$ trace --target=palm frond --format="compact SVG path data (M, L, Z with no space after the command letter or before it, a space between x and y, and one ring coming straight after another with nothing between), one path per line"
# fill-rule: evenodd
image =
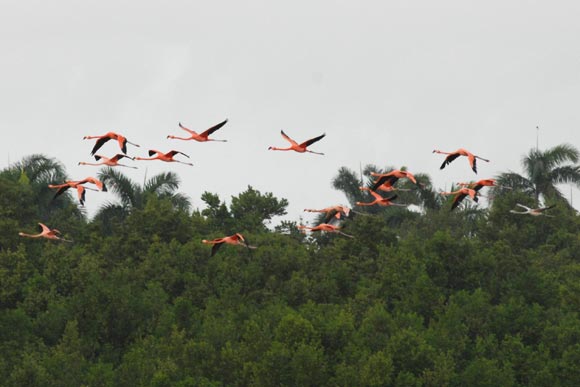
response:
M524 192L528 194L532 194L536 191L532 181L514 172L506 172L496 176L496 180L498 187L494 187L493 190L494 195L505 193L506 191L505 187Z
M98 173L98 178L109 187L110 191L117 195L120 199L121 203L125 206L131 207L136 206L140 193L140 187L129 179L129 178L122 173L110 167L107 167Z
M546 168L550 170L566 162L577 163L580 158L580 152L573 146L569 144L560 144L543 152L543 157L545 164Z
M363 201L364 196L361 192L359 188L361 183L360 179L356 173L345 167L341 167L338 172L338 173L332 181L332 186L336 189L343 192L347 198L347 199L352 207L358 201Z
M143 191L146 192L154 193L159 195L168 193L170 194L176 191L179 187L180 181L179 177L176 173L172 172L164 172L156 175L152 177L145 183L143 187Z
M555 184L563 184L567 183L577 185L575 186L580 187L580 166L574 166L568 165L555 168L550 172L550 180Z
M37 184L42 185L65 180L67 179L66 170L63 164L55 159L41 154L34 154L23 158L12 166L13 171L18 174L25 173L27 177L32 184Z
M170 199L174 207L175 208L179 210L185 211L189 211L191 207L191 202L190 198L186 195L181 193L177 193L172 195Z
M99 209L96 214L94 218L96 220L104 220L116 218L124 218L128 213L128 209L120 204L111 202L105 202Z

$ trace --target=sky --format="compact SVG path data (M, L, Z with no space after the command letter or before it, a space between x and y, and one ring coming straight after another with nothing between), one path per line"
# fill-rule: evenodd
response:
M190 196L194 208L204 209L201 193L214 192L227 202L250 186L289 200L287 220L315 219L301 210L345 203L347 199L330 185L340 166L358 171L360 165L407 167L410 172L430 174L437 188L448 188L454 182L492 177L504 171L522 172L520 160L537 142L542 150L565 142L580 148L578 103L580 94L580 2L574 1L384 1L297 0L201 1L54 1L0 0L0 170L30 154L41 153L61 161L73 180L96 175L98 167L78 166L78 161L89 161L93 142L81 138L116 131L142 147L129 147L128 155L145 157L147 149L178 150L189 155L194 167L157 161L127 161L140 169L123 171L136 182L164 171L176 171L182 180L180 191ZM480 164L477 176L462 158L439 171L443 156L431 153L434 148L449 151L462 147L492 161ZM166 139L167 135L184 135L177 122L200 132L227 118L229 122L212 136L229 142L198 143ZM280 129L300 142L326 132L326 137L310 148L326 155L268 151L269 146L287 147ZM86 210L93 215L105 201L115 199L111 194L87 192ZM111 140L98 153L111 157L119 151ZM580 191L573 190L575 208L579 208ZM570 186L560 188L569 197Z

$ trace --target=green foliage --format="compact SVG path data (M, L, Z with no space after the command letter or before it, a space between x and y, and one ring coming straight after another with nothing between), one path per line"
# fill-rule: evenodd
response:
M387 207L345 220L342 226L354 239L331 234L306 237L297 231L294 222L283 222L272 231L268 223L286 212L287 201L249 187L226 204L215 193L203 193L204 208L192 210L177 191L179 181L170 174L159 174L139 186L119 174L108 172L109 186L120 201L103 209L98 217L87 222L70 197L44 207L42 185L54 177L59 163L35 157L28 172L25 165L0 172L0 295L0 379L5 386L469 386L579 386L580 290L580 218L564 204L551 209L554 218L517 216L508 212L518 203L533 205L534 199L518 189L497 197L488 209L464 207L450 213L430 186L428 176L420 177L427 189L407 192L406 202L418 204L422 211ZM32 231L42 213L76 242L72 244L20 238L17 231ZM210 248L200 240L227 235L241 231L258 249L225 246L210 259ZM339 181L355 201L359 183L355 173L343 169ZM376 167L368 165L362 173L368 175Z
M567 203L563 195L557 187L558 184L567 183L573 184L580 188L580 165L578 165L580 158L580 150L569 144L561 144L549 149L542 151L538 149L531 149L528 154L522 158L522 164L525 176L512 172L502 173L498 178L499 187L494 190L498 193L504 193L507 187L524 193L534 198L536 203L541 198L551 200L557 200L562 203Z

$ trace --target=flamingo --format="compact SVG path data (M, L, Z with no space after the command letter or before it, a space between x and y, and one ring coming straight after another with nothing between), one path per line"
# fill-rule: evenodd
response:
M485 186L494 187L499 187L507 189L512 189L511 187L501 186L497 185L497 183L496 179L495 179L489 178L491 179L483 179L476 182L464 183L466 182L460 183L458 184L461 186L465 186L473 188L475 191L479 191L481 189Z
M54 200L63 193L70 188L75 188L77 191L77 193L80 204L84 206L86 190L96 190L91 188L85 187L78 182L74 181L68 181L62 184L56 185L49 184L48 187L52 189L58 189L54 196L52 200Z
M465 187L458 190L450 192L442 192L439 194L444 195L455 195L452 205L451 210L455 209L461 202L465 197L469 196L473 201L478 202L477 191L473 190L475 189L465 188Z
M318 210L314 209L304 209L305 213L306 212L327 213L326 214L325 222L327 222L334 217L339 220L343 217L348 217L351 211L351 209L345 206L339 205L335 205L337 206L333 206Z
M194 140L199 142L216 141L223 142L227 142L227 140L221 140L211 139L207 137L225 125L228 121L227 119L222 122L208 129L203 132L198 134L198 133L185 127L180 123L178 124L180 128L186 131L190 134L190 137L181 137L170 135L166 137L170 139L189 140Z
M468 157L468 160L473 171L477 174L477 169L476 160L479 159L489 163L489 160L473 154L470 152L462 148L461 148L453 152L445 152L438 150L433 150L433 153L444 154L449 155L445 159L440 168L441 169L445 168L449 164L459 156L464 156Z
M541 216L554 217L553 215L549 215L543 212L545 212L545 211L555 207L555 205L553 205L546 207L541 207L533 209L518 203L515 205L524 209L524 211L520 211L510 210L511 213L518 214L536 216Z
M137 169L137 167L120 164L117 162L123 158L127 158L135 161L135 158L126 155L120 154L116 154L113 158L109 158L99 155L94 155L95 160L100 161L98 160L103 160L102 162L98 163L79 162L78 165L86 165L95 166L106 165L112 167L117 166L121 166L130 168Z
M371 189L375 191L380 188L385 191L391 191L394 185L398 180L402 178L406 178L413 182L414 184L419 185L416 180L413 174L409 172L401 170L394 170L387 173L382 174L371 172L371 176L378 177Z
M340 227L327 223L322 223L314 227L312 227L301 225L297 226L298 229L303 230L309 230L315 232L315 231L328 232L337 233L344 236L351 238L354 238L354 236L345 233L340 230Z
M58 240L66 242L72 242L71 240L67 240L57 235L62 233L57 229L51 229L42 223L37 223L39 224L41 228L41 232L38 234L28 234L23 232L19 232L19 236L33 238L44 238L52 240Z
M310 145L322 139L326 135L324 134L308 140L300 144L295 141L285 134L283 130L281 130L281 134L288 142L290 142L291 146L287 148L279 148L271 146L267 149L271 150L286 151L292 150L301 153L307 152L321 155L325 155L323 153L316 152L305 149Z
M384 198L380 195L371 189L367 187L358 187L362 191L369 191L371 195L376 199L371 202L356 202L356 205L361 206L371 206L377 204L381 206L391 206L391 205L404 207L408 205L404 204L394 203L392 201L396 199L398 195L394 195L388 198Z
M85 179L78 181L75 182L79 184L84 184L89 183L94 184L99 190L103 192L107 192L107 188L105 184L101 181L96 178L92 177L86 177Z
M176 162L192 166L194 164L176 160L173 158L176 154L180 154L185 156L185 157L189 158L189 156L182 152L174 150L168 151L170 152L165 153L155 150L148 150L149 156L155 155L154 157L146 158L139 157L135 157L135 160L160 160L166 162Z
M125 155L127 151L126 144L128 143L137 147L139 147L139 145L133 143L128 141L125 137L119 134L113 132L109 132L105 134L100 136L84 136L83 139L97 139L96 143L91 152L91 155L93 155L108 141L112 139L117 140L120 148Z
M211 240L202 240L202 243L207 244L211 244L213 245L210 257L214 256L218 250L224 243L234 245L238 245L245 246L250 252L250 249L256 249L256 246L250 246L243 235L239 233L237 233L230 236L219 238Z

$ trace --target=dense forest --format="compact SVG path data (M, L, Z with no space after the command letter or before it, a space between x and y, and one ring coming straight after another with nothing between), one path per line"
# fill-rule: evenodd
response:
M331 182L357 210L341 225L354 239L331 233L303 234L294 222L284 221L272 229L270 221L286 213L287 200L251 187L229 199L207 191L202 197L204 208L192 209L188 195L179 191L179 177L171 171L152 177L140 185L112 168L102 169L98 176L108 184L111 200L90 220L72 193L57 197L47 184L63 182L69 177L59 160L34 154L0 171L0 384L4 386L347 386L547 386L580 386L580 217L556 188L562 182L580 183L577 150L565 145L543 152L533 150L524 158L523 173L506 172L498 177L499 187L484 189L488 199L477 205L468 200L451 212L451 199L438 194L426 174L416 173L420 188L402 182L398 200L413 207L355 207L366 193L359 190L361 175L342 167ZM212 258L203 240L229 235L240 231L256 249L225 245ZM74 243L19 237L18 231L35 232L39 221L57 228ZM548 217L511 214L517 203L534 208L540 203L553 204ZM390 169L366 165L362 178L371 181L370 172Z

